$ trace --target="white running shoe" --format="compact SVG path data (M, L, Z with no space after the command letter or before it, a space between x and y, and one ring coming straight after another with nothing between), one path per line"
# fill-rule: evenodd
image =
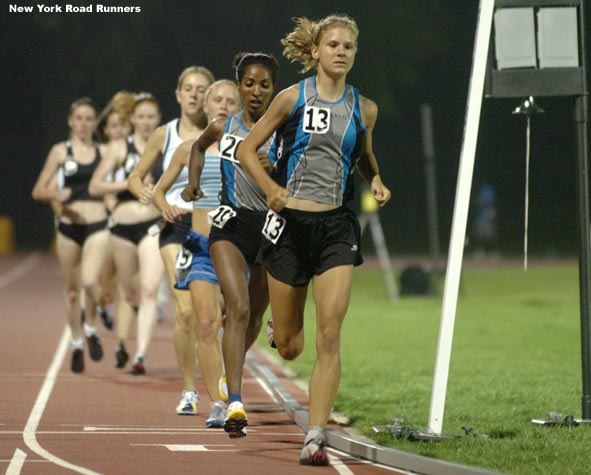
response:
M329 459L325 449L326 445L326 438L324 432L315 431L315 434L309 433L308 435L301 453L299 463L302 465L325 466L330 465Z
M176 413L179 415L196 415L199 401L198 391L194 390L183 390L182 397L176 409Z
M217 401L212 403L210 407L210 417L206 421L205 425L209 428L222 428L224 425L224 420L226 412L226 404L222 401Z

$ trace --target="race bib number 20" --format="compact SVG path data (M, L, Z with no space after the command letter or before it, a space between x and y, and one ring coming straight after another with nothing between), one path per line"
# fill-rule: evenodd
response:
M228 134L224 134L220 142L220 151L222 158L231 161L235 163L239 163L239 162L236 156L236 151L238 146L244 139L235 135Z

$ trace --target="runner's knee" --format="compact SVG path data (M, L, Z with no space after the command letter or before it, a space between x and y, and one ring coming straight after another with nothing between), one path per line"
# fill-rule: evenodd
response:
M234 302L225 301L226 309L225 307L226 316L231 316L232 320L237 323L247 323L249 316L249 304L247 300L243 299L238 299Z
M297 358L303 350L303 342L298 339L286 339L283 341L275 341L279 353L283 359L289 360L293 360Z
M318 331L316 338L316 349L318 354L334 354L338 352L340 348L340 335L338 331L330 329L328 330L322 330Z
M70 306L77 304L79 302L79 298L80 294L77 288L71 288L66 291L66 298Z
M197 323L198 331L198 341L210 341L214 340L217 336L219 328L218 320L215 314L203 316L199 319Z
M195 325L195 318L193 313L191 309L183 309L179 310L179 306L177 306L174 329L175 333L179 332L184 333L189 333L194 331Z

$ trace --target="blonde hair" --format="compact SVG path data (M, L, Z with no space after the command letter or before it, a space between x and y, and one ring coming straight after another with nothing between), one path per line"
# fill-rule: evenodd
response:
M105 108L101 112L98 117L96 133L100 142L107 142L108 140L104 132L108 119L113 114L118 114L123 122L128 123L135 105L135 98L134 94L128 91L123 90L116 93L111 99Z
M186 77L191 74L201 74L209 80L210 84L214 82L215 80L214 76L210 70L205 67L201 66L189 66L183 70L179 76L176 90L179 91L181 90L182 84Z
M348 28L354 33L356 41L359 34L359 31L355 20L346 15L338 14L332 14L316 22L314 22L305 17L292 18L296 25L293 31L289 33L280 41L284 47L283 54L290 62L297 62L303 65L303 69L299 72L304 73L316 67L319 62L312 57L312 48L319 45L321 39L324 33L331 28L339 26Z
M111 100L109 104L116 111L120 114L127 119L131 114L133 110L135 103L135 94L125 90L123 90L116 93Z
M240 98L238 89L236 83L236 82L226 79L221 79L212 83L207 89L204 96L204 104L207 103L209 97L212 91L218 87L222 85L228 85L230 86L235 90L240 102Z

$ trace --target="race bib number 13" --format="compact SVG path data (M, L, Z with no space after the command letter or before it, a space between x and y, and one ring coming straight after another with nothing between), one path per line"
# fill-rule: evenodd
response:
M305 109L302 127L304 132L314 134L324 134L328 132L330 125L330 109L311 106L306 106Z
M265 223L263 227L262 234L274 244L276 244L284 229L285 228L286 220L272 210L269 210L266 216Z

